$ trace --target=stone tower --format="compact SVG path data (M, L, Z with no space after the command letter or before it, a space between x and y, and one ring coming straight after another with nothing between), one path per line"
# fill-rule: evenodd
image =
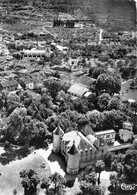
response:
M67 156L68 156L67 161L67 173L72 174L77 174L79 170L80 156L80 152L76 146L75 143L75 141L74 141L72 146L68 149Z
M62 130L60 126L56 126L58 127L53 131L53 150L56 154L57 153L60 151L61 145L61 139L64 134L64 131Z

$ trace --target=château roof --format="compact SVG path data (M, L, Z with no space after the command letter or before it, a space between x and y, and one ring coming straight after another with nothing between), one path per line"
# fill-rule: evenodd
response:
M91 134L90 134L86 136L89 141L93 144L97 138L94 138L96 137Z
M69 132L64 134L63 138L62 139L63 143L64 141L65 143L69 149L73 144L75 141L75 145L78 150L83 150L91 148L95 149L95 148L91 142L80 132L76 131L71 131Z
M75 141L73 141L73 145L68 149L68 153L72 155L78 154L79 152L79 151L75 144Z
M63 136L64 134L64 132L60 126L58 125L53 132L53 134L59 135Z

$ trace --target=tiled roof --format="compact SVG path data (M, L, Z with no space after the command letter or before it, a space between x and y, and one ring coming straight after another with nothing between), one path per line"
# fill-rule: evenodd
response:
M97 80L87 76L80 76L76 81L76 82L81 83L87 86L89 86L93 84L93 83Z
M77 96L78 96L82 97L88 90L89 89L79 84L75 84L71 86L68 90L69 93L74 94Z
M62 137L62 141L66 143L68 148L72 147L72 146L75 141L75 147L80 150L82 150L89 149L90 147L95 149L95 148L91 142L80 132L76 131L71 131L69 132L64 134L63 139Z
M3 87L7 87L11 86L18 85L18 82L16 80L12 80L8 81L10 80L4 80L6 81L2 81L1 84Z

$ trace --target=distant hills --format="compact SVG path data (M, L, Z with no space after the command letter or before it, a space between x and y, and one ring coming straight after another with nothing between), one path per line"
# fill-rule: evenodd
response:
M73 13L77 13L78 10L82 11L84 15L88 17L92 22L98 24L99 26L108 28L110 30L135 30L136 22L136 5L134 0L4 0L4 2L13 3L20 4L18 3L30 4L34 5L37 9L38 6L40 9L40 5L42 5L42 8L54 10L56 13L61 12Z
M135 30L136 20L136 8L135 1L131 0L53 0L50 1L53 2L53 6L57 5L57 9L61 9L60 7L61 5L65 7L66 11L68 11L72 12L76 9L81 9L85 15L89 17L93 22L97 23L101 26L106 26L114 30L120 29L125 30Z

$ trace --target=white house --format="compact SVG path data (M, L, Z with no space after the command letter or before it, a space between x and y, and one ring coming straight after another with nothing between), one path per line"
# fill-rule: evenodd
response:
M95 136L98 138L102 138L103 139L109 144L111 144L115 142L115 139L116 133L112 128L111 130L107 130L103 131L95 132Z
M133 131L133 123L126 121L124 122L123 123L123 129L126 129L130 131Z
M51 53L52 53L50 49L50 46L45 46L44 49L38 50L40 49L34 49L36 48L29 50L24 50L22 51L23 57L50 57Z
M132 139L134 135L134 133L132 131L124 129L120 129L119 131L119 135L120 139L124 141L124 142L128 142L128 141L132 140Z

